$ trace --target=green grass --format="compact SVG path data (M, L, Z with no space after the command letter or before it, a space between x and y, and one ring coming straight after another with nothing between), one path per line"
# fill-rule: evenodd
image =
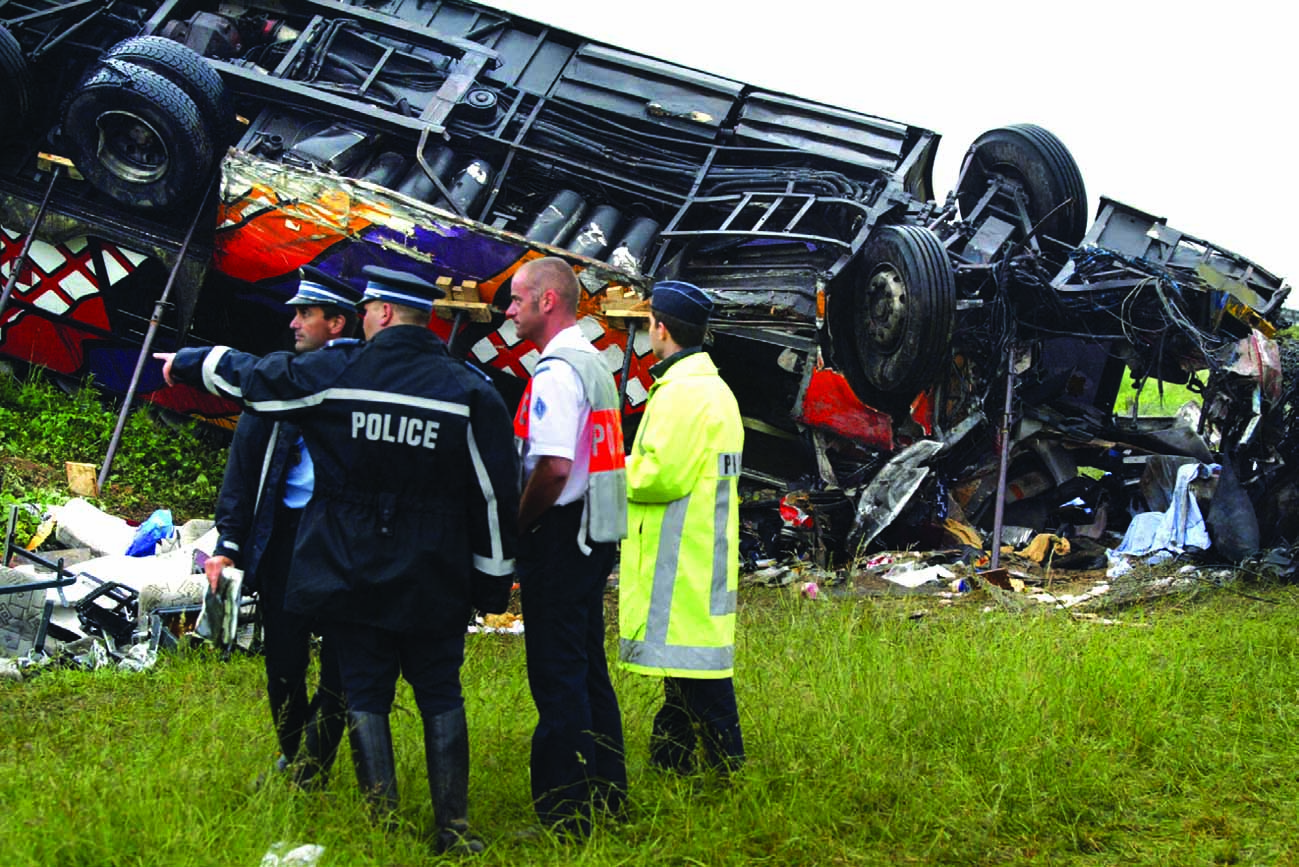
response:
M19 379L6 371L0 375L0 520L7 519L9 505L16 503L46 507L64 502L69 498L64 463L80 462L102 467L117 420L117 408L105 404L101 395L88 384L68 394L36 372ZM104 511L141 521L157 508L170 508L177 523L196 517L211 517L225 464L225 452L191 421L174 426L162 422L151 408L139 405L128 418L104 489L94 501ZM35 517L25 514L24 533L29 535L36 525Z
M1185 385L1149 380L1144 383L1141 392L1137 391L1130 371L1125 369L1113 411L1120 419L1133 416L1133 405L1137 405L1137 416L1171 416L1187 403L1193 403L1200 407L1203 401L1199 393L1193 391ZM1208 379L1207 371L1198 371L1193 376L1202 385Z
M1299 592L1291 587L1258 590L1270 603L1219 592L1185 605L1124 612L1121 626L1077 621L1060 614L985 612L977 599L946 609L920 599L799 601L778 591L745 589L741 601L737 687L750 761L733 787L662 775L646 767L647 731L660 694L659 681L615 671L627 735L634 815L625 825L601 825L586 846L510 840L509 832L531 823L526 756L535 717L527 690L522 640L506 636L470 636L464 679L473 750L470 820L491 842L482 864L1113 864L1186 865L1299 863L1299 613ZM145 674L46 672L22 683L0 682L0 863L7 865L255 865L276 841L325 845L324 865L416 865L432 860L419 831L430 823L417 712L403 685L394 719L403 826L386 833L371 826L345 755L327 794L300 794L280 785L249 788L274 755L259 660L242 658L223 664L201 651L171 656Z

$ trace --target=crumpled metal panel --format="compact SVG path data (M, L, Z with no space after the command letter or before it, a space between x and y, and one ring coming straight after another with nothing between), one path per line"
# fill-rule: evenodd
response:
M894 445L892 420L890 416L864 405L856 396L844 376L836 371L822 368L812 372L805 385L796 408L795 420L814 428L828 431L883 451L892 451Z
M543 256L562 256L578 270L583 293L579 301L579 323L617 377L629 352L627 394L630 408L642 406L652 383L649 367L655 362L647 342L628 347L628 334L605 326L602 301L611 290L621 297L629 289L645 294L647 279L492 226L461 218L372 183L270 161L233 149L223 162L221 195L213 261L219 272L247 282L290 287L296 280L296 268L311 262L331 273L354 277L368 264L409 271L431 281L474 282L481 300L490 303L522 263ZM476 361L521 378L530 375L537 355L534 346L518 337L513 322L499 316L506 304L495 302L498 318L472 337L469 353ZM435 318L430 327L446 340L450 337L450 322Z
M482 223L457 216L363 180L353 179L270 161L233 149L222 162L222 196L218 214L214 258L220 272L251 282L281 276L346 241L340 252L355 269L385 261L431 277L450 277L453 282L477 281L481 298L490 302L500 285L528 258L554 254L570 260L583 276L583 286L593 292L612 286L646 290L648 278L619 271L604 263L575 256L567 252Z
M935 440L922 439L917 441L894 456L862 492L858 501L855 520L849 535L848 550L858 550L869 543L898 517L929 474L931 469L925 464L943 448L943 443Z

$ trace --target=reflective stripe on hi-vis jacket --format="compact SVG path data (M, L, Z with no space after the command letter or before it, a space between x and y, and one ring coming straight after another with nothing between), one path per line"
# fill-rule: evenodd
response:
M688 672L712 671L733 668L733 645L719 647L669 643L669 634L672 617L672 601L675 595L683 531L691 496L667 504L661 526L653 582L643 640L622 640L623 660L632 664ZM730 559L738 555L727 543L727 525L734 503L732 495L741 467L739 452L718 454L718 471L713 512L714 539L711 575L708 597L708 614L712 618L732 614L736 611L737 590L728 585Z

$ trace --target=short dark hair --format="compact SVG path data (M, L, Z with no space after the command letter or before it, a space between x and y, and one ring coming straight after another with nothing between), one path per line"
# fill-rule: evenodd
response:
M388 301L392 308L394 321L398 324L416 325L426 327L430 324L432 317L432 310Z
M345 323L340 336L346 338L350 338L355 334L359 321L356 309L330 304L321 304L320 308L323 316L327 319L342 316Z
M651 306L655 320L664 325L674 342L683 348L690 348L702 346L706 332L707 326L689 323L677 317L654 310Z

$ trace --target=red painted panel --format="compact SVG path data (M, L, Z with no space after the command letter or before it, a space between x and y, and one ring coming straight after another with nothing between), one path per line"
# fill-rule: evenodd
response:
M893 430L891 416L863 404L854 393L843 375L833 370L821 368L813 372L804 395L797 420L812 427L826 430L884 451L893 450Z

